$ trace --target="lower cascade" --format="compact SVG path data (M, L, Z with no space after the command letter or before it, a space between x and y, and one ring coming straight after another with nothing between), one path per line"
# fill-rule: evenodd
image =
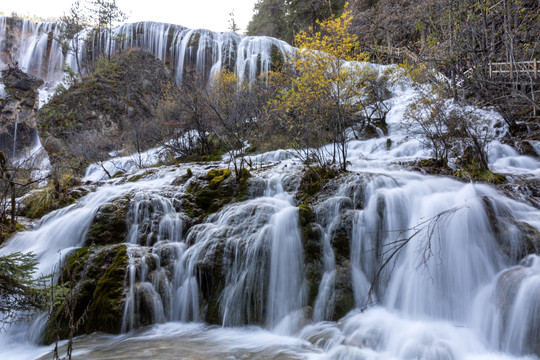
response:
M146 351L158 358L171 358L180 351L196 359L195 347L212 358L249 356L263 353L265 358L356 359L491 359L537 358L539 351L540 296L539 292L540 257L526 254L538 244L539 210L499 194L493 187L386 168L364 168L355 162L350 172L329 180L317 197L302 205L302 173L300 164L293 157L267 169L255 170L241 190L227 171L191 164L192 177L186 175L186 166L166 167L139 173L136 181L125 181L130 174L104 182L73 205L49 214L32 230L18 234L0 250L2 254L29 248L39 256L39 271L49 273L64 256L81 294L90 297L82 332L93 330L121 333L114 337L97 334L75 338L75 358L103 359L102 349L110 349L113 358L122 358L120 348L131 358L147 358ZM16 325L0 338L9 359L45 358L51 347L38 345L50 329L42 317L29 325ZM93 311L109 311L106 320L98 320ZM225 195L234 198L229 203L216 204ZM161 342L171 354L157 352ZM116 281L122 288L111 288Z
M70 288L71 305L51 307L50 315L38 313L31 321L17 323L0 333L0 359L50 359L57 344L61 352L72 345L74 359L225 359L494 360L540 359L540 208L538 199L539 157L519 155L511 146L500 143L504 131L499 124L489 144L489 167L510 181L499 185L476 182L466 178L427 174L431 153L420 140L406 134L401 125L406 107L415 100L412 87L398 84L383 102L386 109L384 130L372 124L370 138L360 139L352 128L342 149L344 171L305 166L311 159L289 150L244 154L238 170L234 153L198 162L163 165L157 148L133 156L111 151L111 158L88 166L82 185L74 186L78 196L13 236L0 247L0 256L29 251L37 255L37 276L51 274L55 283ZM146 47L174 65L178 82L189 60L211 75L227 65L235 51L235 72L250 79L271 66L271 52L287 53L282 42L149 23L124 26L124 30L140 34L123 46ZM52 25L35 26L20 20L22 33L34 29L36 39L42 26L53 32ZM502 122L495 113L486 110L486 119ZM422 159L428 167L414 168ZM324 145L319 154L332 154ZM34 50L46 51L46 42ZM0 16L0 31L7 20ZM376 73L378 65L365 65ZM66 339L74 335L73 345Z

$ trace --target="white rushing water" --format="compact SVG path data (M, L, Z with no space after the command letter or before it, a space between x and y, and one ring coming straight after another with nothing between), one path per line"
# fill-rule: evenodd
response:
M188 29L178 25L149 22L141 22L122 25L113 29L112 39L124 39L120 41L109 39L108 33L104 32L101 36L93 36L92 32L85 30L72 41L79 41L78 50L79 65L87 62L83 55L90 53L93 57L99 48L109 49L112 53L131 48L138 48L149 51L172 69L177 82L181 83L184 72L191 66L201 75L209 79L223 69L233 71L241 79L252 80L257 76L270 70L273 61L278 61L292 51L292 46L275 38L265 37L248 37L231 32L217 33L202 29ZM63 55L59 41L53 40L59 37L59 27L53 23L35 23L31 21L0 17L0 53L9 54L10 58L0 60L0 70L6 68L8 63L18 63L23 70L46 81L40 90L40 104L44 103L62 79L62 67L64 63L77 71L77 59L72 51ZM7 35L11 37L11 50L5 48ZM87 48L91 45L94 50Z
M401 164L431 156L418 139L408 137L400 126L406 106L415 99L415 90L406 84L394 85L387 115L389 134L378 138L348 142L350 169L313 204L312 231L321 236L314 249L308 246L295 197L302 167L300 161L284 149L251 157L252 163L266 167L253 170L246 201L233 201L200 222L193 225L182 200L192 183L204 178L208 170L226 164L195 164L147 169L143 168L159 160L159 148L136 157L128 156L90 166L85 177L96 189L70 206L45 216L33 229L17 234L0 249L0 255L29 250L38 256L40 273L50 273L65 253L84 244L93 219L100 207L126 195L129 199L127 243L129 260L121 335L92 334L75 339L74 359L174 359L180 357L192 359L254 358L271 359L433 359L443 360L536 359L540 351L540 258L536 255L525 256L526 231L540 230L540 211L524 199L514 199L491 185L470 183L408 170ZM157 23L126 24L115 31L142 35L129 38L123 46L144 46L163 60L170 59L177 66L176 74L182 74L186 58L194 58L196 67L211 73L227 65L235 52L237 74L252 78L255 68L263 67L277 40L241 37L231 33L218 34ZM51 347L37 345L45 321L42 317L31 324L17 325L0 336L0 359L33 359L50 357ZM519 181L539 180L540 163L537 158L522 156L495 139L488 150L491 168ZM349 312L339 319L333 315L343 306L346 289L350 292ZM24 31L37 39L32 23L23 23ZM194 177L178 183L189 167ZM211 316L222 328L202 323ZM495 122L498 115L488 111L483 114ZM107 179L119 170L127 172L121 177ZM319 280L313 285L314 266Z

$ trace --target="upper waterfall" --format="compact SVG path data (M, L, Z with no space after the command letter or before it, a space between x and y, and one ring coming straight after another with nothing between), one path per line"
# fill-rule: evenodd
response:
M96 56L96 49L110 47L112 53L132 48L146 49L166 64L173 72L177 81L181 83L183 74L189 71L195 71L201 76L209 78L224 68L233 72L241 79L253 80L257 76L271 69L273 63L280 63L292 47L284 41L264 36L250 37L231 32L218 33L203 29L189 29L179 25L151 22L126 23L113 29L111 37L107 32L96 33L87 29L79 36L80 50L77 55L83 64L91 57ZM63 53L59 41L60 29L57 23L36 23L28 20L5 17L0 17L0 68L6 68L7 64L17 62L23 70L44 80L46 88L52 90L63 76L62 67L65 63L76 70L76 59L73 53Z

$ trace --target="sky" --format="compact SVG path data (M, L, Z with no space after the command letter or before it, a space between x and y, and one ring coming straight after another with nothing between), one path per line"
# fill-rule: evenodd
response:
M253 8L256 0L116 0L117 4L128 16L126 22L153 21L177 24L192 28L203 28L215 31L229 31L230 12L234 12L235 22L240 29L239 33L244 33L253 13ZM42 18L59 17L69 9L73 0L18 0L12 1L2 0L1 10L7 15L14 11L19 14L26 15L35 15Z

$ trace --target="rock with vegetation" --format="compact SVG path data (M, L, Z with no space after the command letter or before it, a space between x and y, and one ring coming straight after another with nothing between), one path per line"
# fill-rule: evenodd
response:
M413 169L427 174L434 175L446 175L451 176L454 172L447 164L444 160L433 158L429 158L418 161L413 165Z
M54 178L44 187L33 192L24 198L21 211L23 215L29 218L36 219L40 218L49 213L60 208L73 204L78 199L89 193L90 189L84 186L80 186L79 179L66 174L58 178Z
M2 71L2 77L1 81L4 85L5 96L0 95L0 150L7 154L11 154L15 150L18 155L22 151L33 146L37 135L36 128L36 117L39 101L37 88L43 84L43 81L31 77L24 73L16 64ZM15 137L15 128L17 132Z
M335 289L333 294L334 306L334 312L330 320L337 321L347 314L350 311L355 308L354 292L352 286L352 277L350 264L344 267L339 266L336 268Z
M119 54L109 61L101 60L93 73L79 81L75 81L69 88L58 91L48 103L40 109L38 126L42 140L53 165L62 162L81 172L87 162L102 160L109 157L109 153L127 147L132 151L139 151L154 145L160 138L160 128L156 124L157 109L165 102L179 97L179 91L170 72L166 69L161 61L148 52L134 50Z
M297 190L296 197L299 202L310 203L316 200L324 186L332 179L336 178L339 174L339 172L329 167L324 167L315 166L311 167L308 167L301 178L299 186Z
M239 171L239 178L233 175L230 169L215 169L209 170L205 177L201 177L193 180L189 185L185 196L182 202L182 210L196 223L201 221L207 216L218 211L225 205L233 201L238 201L245 200L248 195L248 181L251 176L248 170L245 168Z
M125 242L127 237L128 226L127 222L128 220L127 215L130 208L130 196L128 195L117 199L100 207L95 215L87 236L86 243L88 246L92 245L106 245L117 244Z
M75 250L67 259L61 273L59 284L65 288L56 298L57 304L53 310L46 327L44 342L48 344L55 341L57 337L63 339L68 337L71 330L76 335L98 331L115 334L120 332L125 300L125 276L128 263L127 247L123 245L113 245L101 248L86 247Z

